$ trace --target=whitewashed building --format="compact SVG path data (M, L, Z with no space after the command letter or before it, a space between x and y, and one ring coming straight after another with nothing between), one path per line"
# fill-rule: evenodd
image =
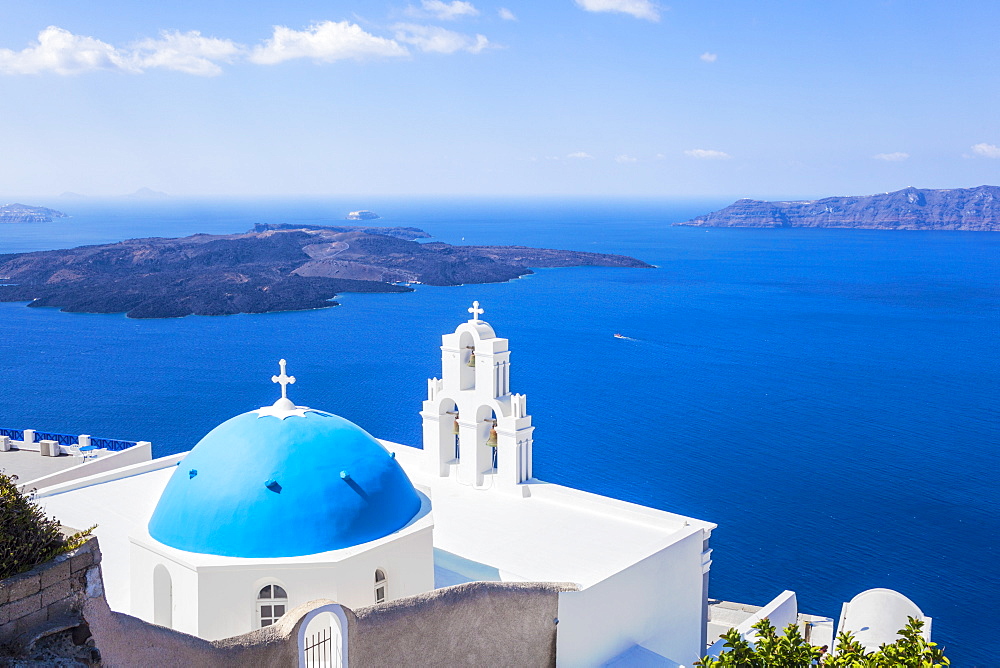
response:
M469 320L443 336L441 377L431 379L422 409L423 449L377 440L352 423L325 411L297 406L287 397L287 386L295 382L281 362L281 397L274 404L234 417L210 432L190 451L57 484L40 492L47 510L71 526L98 524L108 602L113 609L213 641L270 625L290 608L317 599L329 599L351 608L368 606L462 583L479 581L572 583L558 594L557 653L559 666L600 666L639 650L666 665L691 665L706 649L707 592L713 524L537 480L532 471L533 427L525 396L511 392L509 341L498 337L475 302Z

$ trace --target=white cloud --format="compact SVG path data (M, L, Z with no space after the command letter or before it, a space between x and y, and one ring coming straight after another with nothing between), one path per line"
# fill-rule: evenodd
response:
M517 21L516 15L510 10L506 8L500 8L497 13L500 19L507 21Z
M50 26L41 31L35 44L17 52L9 49L0 49L0 74L34 74L44 72L52 72L62 75L69 75L98 70L114 70L130 72L140 71L130 62L127 54L120 51L112 45L92 37L76 35L64 29L54 26Z
M910 158L909 154L904 152L893 152L891 153L880 153L873 156L874 159L889 162L900 162Z
M624 154L616 156L615 161L623 164L628 163L632 163L637 162L637 158L627 155Z
M984 143L979 143L971 147L971 150L977 155L990 158L1000 158L1000 147L992 144Z
M594 159L594 157L588 153L581 151L567 154L567 158L578 159Z
M732 158L729 154L722 151L706 149L692 149L684 151L684 154L690 157L700 159L721 159L723 160Z
M657 7L649 0L576 0L576 4L588 12L612 12L628 14L636 18L652 21L658 21L660 17Z
M219 62L231 63L245 52L246 48L227 39L203 37L198 30L185 33L164 31L158 39L146 39L133 44L132 62L139 68L159 67L196 75L213 76L223 73Z
M705 52L698 57L702 60L707 63L712 63L716 62L718 58L718 54L709 52Z
M479 11L471 3L460 0L454 0L451 2L444 2L441 0L422 0L421 5L424 12L439 20L453 20L464 17L470 17L479 15ZM419 16L425 15L418 10L414 11L411 9L410 14Z
M135 73L157 68L204 76L214 76L223 73L221 65L243 61L263 65L275 64L288 60L306 58L319 62L407 57L411 52L402 42L416 46L421 51L447 54L462 51L474 53L497 46L482 35L466 35L436 27L408 24L393 25L398 39L377 36L348 21L322 21L300 30L275 25L271 37L251 48L228 39L204 36L198 31L164 31L156 38L148 38L120 47L89 36L76 35L62 28L51 26L39 32L37 41L18 51L0 47L0 75L19 75L45 73L71 75L102 70ZM475 11L470 3L454 2L445 5L452 10L467 13L466 5Z
M254 48L249 60L258 64L273 64L297 58L309 58L316 61L329 62L348 59L359 60L370 58L408 56L408 50L394 40L376 36L364 31L360 26L344 21L338 22L324 21L315 24L304 30L298 31L282 26L275 26L272 37Z
M478 53L487 48L493 46L484 35L478 34L473 37L439 27L401 23L393 26L396 40L417 47L420 51L447 54L463 51Z

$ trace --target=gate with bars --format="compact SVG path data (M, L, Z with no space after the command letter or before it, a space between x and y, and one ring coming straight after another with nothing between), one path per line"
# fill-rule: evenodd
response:
M302 660L301 665L310 668L344 668L342 628L340 621L336 614L326 611L318 615L307 624L301 644Z

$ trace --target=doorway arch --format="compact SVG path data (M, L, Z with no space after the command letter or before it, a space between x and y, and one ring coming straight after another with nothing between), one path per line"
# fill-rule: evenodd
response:
M315 609L306 614L299 627L299 668L343 668L348 666L347 618L341 606L336 604L326 604Z

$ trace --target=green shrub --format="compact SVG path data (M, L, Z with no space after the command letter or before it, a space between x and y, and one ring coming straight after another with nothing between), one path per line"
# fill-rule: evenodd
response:
M835 652L828 654L825 647L812 646L802 638L796 625L786 627L782 636L778 636L776 630L766 617L752 626L759 632L754 645L749 642L735 629L731 629L721 637L726 640L724 652L717 658L707 657L693 664L705 668L803 668L816 665L832 668L940 668L951 664L936 643L926 641L921 634L923 621L908 617L907 626L898 632L901 637L891 644L885 644L873 652L867 652L850 632L838 635Z
M65 552L71 551L86 541L95 527L67 536L61 532L59 522L53 518L49 518L32 498L16 486L17 476L0 473L0 579L24 572Z

